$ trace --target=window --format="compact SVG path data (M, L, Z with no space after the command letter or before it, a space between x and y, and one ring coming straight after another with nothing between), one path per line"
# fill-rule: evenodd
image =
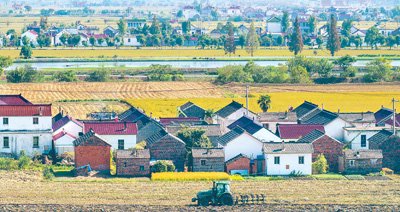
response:
M144 166L140 166L140 171L144 171Z
M349 160L349 166L353 167L354 165L355 167L355 161L353 160Z
M9 119L7 118L3 118L3 125L8 125L9 123Z
M129 39L128 37L128 43L132 42L131 41L130 37Z
M280 164L280 157L279 156L275 156L274 159L274 164Z
M125 149L124 144L124 140L120 139L119 141L118 139L118 150L124 150Z
M33 124L35 125L39 124L39 118L38 117L34 117L33 120Z
M33 148L39 148L39 138L40 137L37 136L33 137Z
M366 147L367 146L367 142L366 135L361 135L361 147Z
M286 169L289 170L290 168L290 166L288 165L286 165Z
M3 137L3 148L9 148L9 137Z
M304 156L299 156L298 160L299 164L304 164Z
M201 160L201 165L204 166L206 165L206 160Z

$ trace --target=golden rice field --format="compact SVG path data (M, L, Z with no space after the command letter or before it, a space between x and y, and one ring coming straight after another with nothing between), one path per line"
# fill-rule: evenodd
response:
M229 180L244 180L243 177L239 176L231 176L228 174L224 172L177 172L179 173L173 172L164 172L162 173L153 173L151 177L152 182L153 181L208 181Z
M121 111L125 109L126 105L93 102L69 103L57 103L61 100L85 100L120 99L127 100L130 104L143 109L148 113L152 112L154 117L169 117L177 115L177 107L188 101L193 102L204 108L217 110L234 100L245 104L244 94L246 89L240 84L231 84L223 86L218 86L208 82L116 82L96 83L78 82L76 83L36 83L14 84L0 84L0 94L17 94L21 93L30 100L36 103L54 103L54 112L57 112L59 106L72 115L82 117L92 110L100 111L107 106L112 110ZM258 95L267 94L271 96L272 102L270 111L285 111L291 106L295 107L306 100L314 102L329 110L346 112L357 111L375 111L382 106L391 107L391 101L393 97L400 99L400 84L349 84L327 85L263 85L250 87L250 95L249 104L250 110L257 112L261 111L257 104Z

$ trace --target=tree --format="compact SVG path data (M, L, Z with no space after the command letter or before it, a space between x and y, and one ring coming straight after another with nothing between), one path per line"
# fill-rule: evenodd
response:
M127 25L126 27L126 22L125 20L121 18L118 23L117 26L118 24L118 28L120 35L124 35L126 33Z
M328 172L329 166L327 161L324 155L323 154L319 154L316 159L316 160L312 165L314 175L315 174L324 174Z
M323 40L322 36L318 36L316 39L316 42L318 46L318 48L322 48Z
M8 57L0 56L0 75L3 75L4 71L4 69L12 65L13 61L10 57Z
M391 61L384 58L378 58L368 63L367 66L366 74L364 76L364 80L367 82L390 81L392 80L392 75L393 71L392 70Z
M187 150L190 151L193 147L210 148L212 147L212 143L207 136L206 137L205 130L198 128L184 128L178 132L177 137L181 139L181 140L185 142Z
M352 20L350 19L346 20L345 19L342 23L342 28L341 35L346 37L350 37L351 34Z
M313 67L312 65L313 73L318 73L319 76L324 77L330 77L330 76L332 73L334 66L328 59L315 59L313 62Z
M392 35L391 35L387 37L386 40L387 45L391 48L390 49L392 49L392 47L396 45L397 43L396 37Z
M96 42L96 39L94 37L90 37L89 39L89 43L90 43L92 47L95 46Z
M284 43L284 37L282 36L278 36L276 40L276 42L278 46L282 46Z
M25 66L14 69L16 70L8 71L6 76L7 82L14 83L31 82L35 81L34 80L37 76L37 70L28 65Z
M380 35L379 30L377 27L374 26L367 30L365 38L365 42L371 46L371 48L375 48L374 47L377 49L378 48L377 46L379 39Z
M259 106L263 112L267 112L270 107L271 101L271 97L268 95L261 95L257 101L257 102Z
M254 53L258 48L260 44L259 41L259 37L257 33L256 32L255 26L253 21L250 26L250 28L246 38L246 49L247 53L249 53L253 58Z
M40 19L40 28L45 31L48 29L48 19L47 17L43 17L43 15Z
M26 59L31 58L32 54L32 47L29 45L25 45L21 48L20 55L21 56L22 56Z
M153 35L157 35L161 34L160 26L156 16L154 15L152 23L149 29L149 32Z
M51 38L43 34L42 34L38 36L37 41L37 42L41 49L43 46L48 47L51 45Z
M228 38L226 39L224 47L225 53L225 54L229 54L230 57L232 53L235 54L236 48L234 35L233 28L230 24L228 34Z
M337 53L340 49L340 39L337 30L337 23L336 18L332 13L330 20L328 35L327 46L327 48L330 52L331 56L334 56L335 54L336 51Z
M61 35L59 39L60 39L61 42L64 46L68 44L67 43L69 35L64 33L64 34Z
M102 46L105 40L104 39L100 37L100 38L97 39L97 42L99 46Z
M241 35L239 36L238 45L242 47L240 48L243 49L246 44L246 37L243 35Z
M184 34L188 34L191 30L191 22L189 21L184 21L186 22L182 22L182 33Z
M177 13L177 17L180 18L184 17L183 16L183 11L181 10L180 9Z
M89 82L103 82L107 81L110 75L110 71L104 68L104 67L102 68L97 70L90 73L88 77L85 80Z
M309 75L307 71L304 67L298 65L289 69L291 81L293 83L310 83L311 81Z
M281 20L282 31L285 32L288 30L289 26L289 15L287 11L286 10L283 14L283 16Z
M309 32L313 34L315 33L317 26L317 22L318 24L316 17L314 16L310 16L310 19L309 17L308 22Z
M68 71L62 71L58 72L54 75L54 79L55 79L59 82L76 82L77 80L77 78L75 72L71 70L66 70Z
M290 36L289 47L289 49L292 53L293 51L295 56L296 55L302 51L303 47L303 43L302 34L300 29L300 25L298 19L298 17L296 17L294 22L293 25L294 30Z
M349 55L348 55L341 57L337 59L333 62L335 65L339 66L342 72L347 72L347 71L356 60L355 58Z

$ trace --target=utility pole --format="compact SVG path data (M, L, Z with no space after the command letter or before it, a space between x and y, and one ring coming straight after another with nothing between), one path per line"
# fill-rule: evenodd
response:
M398 99L397 101L394 97L392 100L393 112L393 135L396 136L396 110L395 103L400 101Z
M248 96L249 92L249 86L247 83L246 88L246 114L248 117L249 111Z

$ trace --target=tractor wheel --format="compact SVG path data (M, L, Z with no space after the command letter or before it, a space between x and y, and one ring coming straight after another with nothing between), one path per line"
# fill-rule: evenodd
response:
M231 194L223 194L220 198L220 203L223 205L228 206L232 206L234 202L233 198Z
M199 198L198 202L198 206L209 206L209 201L206 199L204 199L200 200Z

